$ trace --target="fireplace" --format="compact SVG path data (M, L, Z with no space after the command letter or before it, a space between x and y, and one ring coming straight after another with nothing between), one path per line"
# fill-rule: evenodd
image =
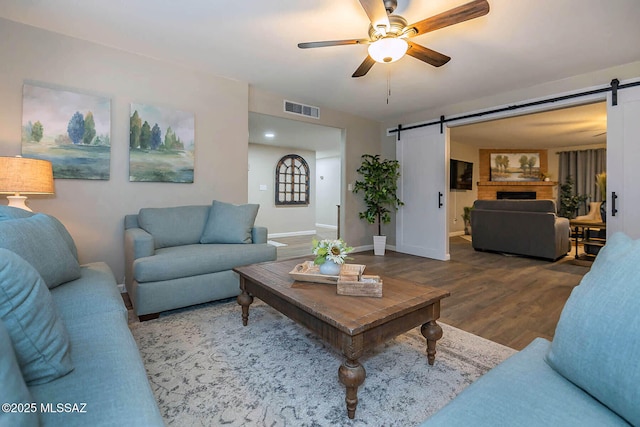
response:
M497 199L536 199L536 191L499 191L495 194Z

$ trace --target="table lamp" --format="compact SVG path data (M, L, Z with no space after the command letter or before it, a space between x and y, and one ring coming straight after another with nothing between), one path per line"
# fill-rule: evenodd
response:
M27 197L20 194L54 194L54 189L52 165L50 161L28 158L18 157L0 157L0 194L13 194L7 197L10 206L30 211L32 210L25 203Z

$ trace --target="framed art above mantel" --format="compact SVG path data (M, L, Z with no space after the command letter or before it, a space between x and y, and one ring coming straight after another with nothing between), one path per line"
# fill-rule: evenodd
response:
M495 182L507 182L511 181L522 182L541 181L540 152L535 152L496 152L490 154L490 181Z

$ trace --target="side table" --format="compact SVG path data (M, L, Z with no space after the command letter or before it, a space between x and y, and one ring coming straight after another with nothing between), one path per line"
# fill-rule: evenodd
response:
M578 249L578 244L581 242L585 247L603 247L606 243L606 236L605 238L590 236L589 232L591 229L606 230L606 223L586 220L570 220L570 225L572 228L574 233L575 251L575 258L579 260Z

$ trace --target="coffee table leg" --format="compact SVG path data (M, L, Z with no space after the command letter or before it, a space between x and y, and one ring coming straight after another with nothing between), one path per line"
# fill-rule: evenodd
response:
M433 320L422 325L421 330L422 335L427 339L427 351L428 361L429 365L433 365L435 360L436 350L436 341L443 337L443 331L441 327L437 324L435 320Z
M359 386L364 382L366 375L364 367L355 359L348 359L340 366L338 374L339 379L346 387L346 396L345 400L347 405L348 417L352 420L355 416L355 411L358 403L357 392Z
M253 301L254 297L249 294L243 290L241 294L237 296L237 301L240 306L241 304L242 310L242 320L243 326L247 326L248 322L248 318L249 306Z

